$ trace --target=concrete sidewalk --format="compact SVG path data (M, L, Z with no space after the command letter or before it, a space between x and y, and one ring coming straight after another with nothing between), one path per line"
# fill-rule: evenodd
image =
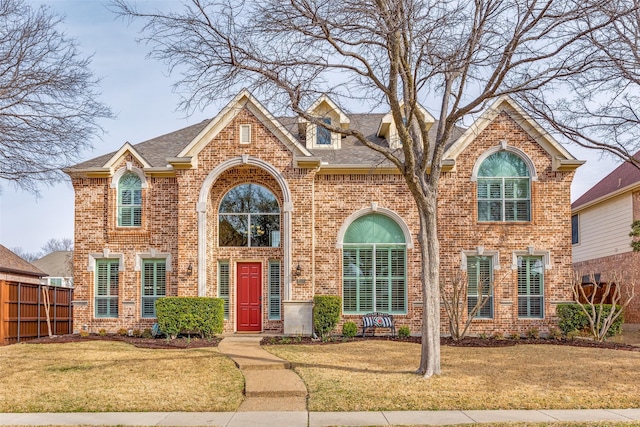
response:
M0 425L14 425L18 426L37 425L74 425L173 426L213 426L236 427L265 426L309 427L344 426L431 425L492 423L503 422L551 422L618 421L623 422L640 421L640 409L612 409L610 410L500 410L478 411L414 411L346 412L269 411L201 413L180 412L162 413L158 412L140 413L60 413L14 414L0 413Z

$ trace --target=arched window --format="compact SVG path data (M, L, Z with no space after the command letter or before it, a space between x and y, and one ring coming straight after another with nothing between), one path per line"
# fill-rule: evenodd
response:
M240 247L244 246L255 247L280 247L280 210L278 202L274 194L264 187L256 184L242 184L233 188L223 197L219 209L219 246Z
M478 170L477 187L478 215L478 221L503 221L507 222L524 221L530 221L531 214L530 203L530 172L524 160L514 153L507 151L498 151L485 159Z
M407 307L406 264L406 244L403 232L400 226L389 217L379 214L368 214L357 219L349 226L344 236L343 251L343 311L347 314L365 313L374 311L392 313L406 313Z
M118 183L118 226L125 227L141 227L142 193L142 183L139 176L131 172L123 174Z

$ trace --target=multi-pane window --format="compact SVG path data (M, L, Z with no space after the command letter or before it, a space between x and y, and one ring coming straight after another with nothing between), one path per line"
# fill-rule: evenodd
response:
M142 317L156 318L155 302L158 298L166 296L166 263L165 259L144 259L142 263Z
M507 222L520 221L530 221L530 205L531 201L530 192L530 172L525 162L516 154L506 151L499 151L486 158L481 164L478 172L477 185L478 221L503 221Z
M534 256L519 256L517 259L518 283L518 316L524 318L543 318L544 295L543 291L544 281L544 266L542 257Z
M365 313L373 311L392 313L406 313L407 307L406 262L406 247L403 233L399 226L389 217L379 214L370 214L359 218L352 223L345 234L343 249L343 311L348 314Z
M281 284L280 261L274 260L269 262L269 270L268 274L269 286L269 304L268 311L270 320L280 320L281 316L281 311L280 307L281 299Z
M485 256L473 256L467 258L467 277L468 281L467 298L467 313L470 315L478 303L483 304L474 316L477 318L493 318L493 273L492 258Z
M118 185L118 226L127 227L141 227L142 199L142 183L140 178L135 173L127 172L120 179Z
M331 140L331 132L327 129L323 127L318 125L317 128L317 145L331 145L332 141ZM326 124L331 125L331 118L322 118L321 121Z
M95 278L96 283L95 294L95 317L118 317L119 272L119 259L101 259L96 261Z
M230 284L230 270L228 261L219 261L218 266L218 298L222 299L224 303L224 319L229 319L229 306Z
M54 286L62 286L63 284L63 279L60 277L52 277L48 278L49 285Z
M222 199L219 210L219 246L245 247L280 247L280 211L277 199L270 191L261 185L253 184L241 184L230 190Z

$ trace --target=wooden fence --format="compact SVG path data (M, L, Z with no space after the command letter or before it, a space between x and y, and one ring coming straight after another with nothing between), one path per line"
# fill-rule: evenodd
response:
M48 336L48 330L45 300L46 287L42 285L4 281L0 281L0 345L7 345L31 339ZM73 289L60 287L49 287L48 290L51 331L53 335L59 335L72 333L73 323L72 305Z

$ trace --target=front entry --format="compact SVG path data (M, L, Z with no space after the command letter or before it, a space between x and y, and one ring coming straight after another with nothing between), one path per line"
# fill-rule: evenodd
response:
M260 263L237 263L237 332L261 332L262 328L262 271Z

